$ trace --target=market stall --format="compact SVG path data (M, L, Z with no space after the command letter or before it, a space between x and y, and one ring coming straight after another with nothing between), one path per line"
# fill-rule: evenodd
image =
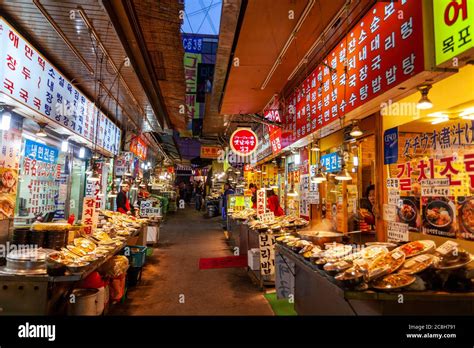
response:
M472 315L474 309L473 305L474 291L473 283L474 269L469 263L474 258L467 251L447 243L437 247L434 242L427 240L417 241L399 245L391 243L377 243L364 246L351 243L342 244L334 241L341 240L342 235L318 238L316 233L313 241L290 235L277 238L277 253L282 255L294 268L294 291L290 295L295 299L295 310L302 315ZM324 240L334 240L325 245Z
M136 245L128 246L146 225L147 219L135 219L122 214L108 211L102 211L97 216L97 226L89 234L85 225L70 225L63 223L35 223L28 229L17 229L7 257L5 266L0 267L0 283L3 290L0 295L0 301L2 308L1 315L35 315L66 314L69 296L88 276L97 271L102 272L103 267L111 262L120 253L130 257L130 264L126 265L125 272L128 268L141 267L144 260L140 260L141 265L135 262L135 253ZM56 247L51 249L46 247Z

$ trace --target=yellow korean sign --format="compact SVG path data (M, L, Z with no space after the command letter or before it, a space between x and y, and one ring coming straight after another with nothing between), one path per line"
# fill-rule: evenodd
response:
M444 63L456 57L458 58L461 54L474 47L474 1L470 0L434 0L433 4L434 18L435 41L436 59L436 66Z

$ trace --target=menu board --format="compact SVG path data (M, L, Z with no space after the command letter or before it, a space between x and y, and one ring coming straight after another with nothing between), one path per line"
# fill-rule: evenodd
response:
M277 154L281 151L282 147L282 143L281 139L282 133L281 127L277 126L267 126L272 152L273 154ZM280 110L266 110L264 113L264 118L277 123L281 123L281 119Z
M1 136L0 141L1 150L0 151L0 220L11 218L14 216L15 203L17 190L19 162L20 162L21 140L21 132L19 129L13 128L8 131L4 131L0 132Z
M41 215L45 213L63 209L63 206L59 207L60 201L59 196L61 183L62 171L61 165L58 163L59 157L59 150L55 148L27 139L25 139L24 154L21 170L21 181L19 184L20 189L19 194L19 207L18 216Z
M403 0L395 2L377 2L358 23L325 58L288 99L282 120L283 124L283 143L285 147L331 123L424 70L422 0Z
M397 221L408 224L410 232L421 232L425 234L454 239L474 240L474 206L472 202L474 195L474 154L471 149L474 139L474 120L454 120L450 122L437 125L420 133L406 132L400 132L399 151L401 155L399 161L389 166L390 175L394 180L387 181L387 186L398 186L397 190L390 187L388 204L394 204L395 198L390 202L390 192L396 190L399 194L399 203L397 207ZM411 129L408 124L405 129Z
M120 145L121 130L108 118L67 79L11 26L2 17L0 19L0 92L46 117L55 123L94 143L99 147L115 155L118 153Z

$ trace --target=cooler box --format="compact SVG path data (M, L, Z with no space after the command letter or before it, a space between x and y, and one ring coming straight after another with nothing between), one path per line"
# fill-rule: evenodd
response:
M255 270L259 270L260 268L260 249L258 248L254 248L249 250L247 255L248 257L248 265L250 269Z

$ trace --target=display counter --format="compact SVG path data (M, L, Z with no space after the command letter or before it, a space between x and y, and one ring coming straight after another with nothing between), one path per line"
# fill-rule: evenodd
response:
M363 315L474 315L474 292L412 291L401 290L403 291L384 292L368 290L364 291L347 290L340 286L334 278L300 255L283 245L277 244L276 251L295 264L295 287L294 300L296 312L300 315L346 315L350 316Z

